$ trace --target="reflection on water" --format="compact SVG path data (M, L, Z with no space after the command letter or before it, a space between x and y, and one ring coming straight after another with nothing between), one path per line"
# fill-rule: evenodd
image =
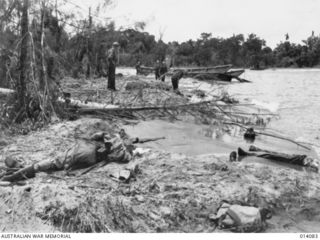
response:
M281 119L273 120L268 127L273 129L277 132L281 133L299 141L312 143L320 146L320 69L278 69L276 70L253 71L247 70L241 77L252 81L252 83L239 83L236 81L229 84L225 84L212 86L211 84L190 79L183 79L180 84L182 88L196 88L208 91L208 89L216 91L227 90L229 94L241 100L245 100L268 109L273 112L277 112ZM127 74L135 74L135 69L120 69L117 71ZM318 149L318 155L320 155L320 147Z
M235 142L228 143L225 141L221 141L220 137L223 138L227 136L222 135L218 138L213 135L213 131L207 126L193 123L181 122L175 122L171 123L163 120L152 120L150 121L145 121L133 126L124 126L127 133L132 136L138 136L142 138L157 137L166 137L166 139L154 142L145 143L142 147L152 147L170 152L181 153L191 156L205 154L222 154L227 155L238 146Z
M253 82L249 84L232 84L227 87L229 93L236 96L241 99L250 98L270 106L278 106L278 112L280 116L279 120L272 121L270 127L279 131L296 139L307 141L320 145L319 139L320 135L320 70L315 69L305 70L295 70L288 69L284 70L276 70L254 71L247 70L243 77Z

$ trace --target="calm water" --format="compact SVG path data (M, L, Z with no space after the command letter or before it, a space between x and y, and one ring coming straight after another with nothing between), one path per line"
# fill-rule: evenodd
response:
M252 81L250 84L232 84L227 87L229 93L236 96L241 99L248 99L255 103L268 108L272 111L276 112L280 115L280 119L272 121L270 127L295 139L312 143L320 146L320 70L293 70L289 69L285 70L276 70L254 71L247 70L242 77Z
M229 94L240 100L247 101L268 109L273 112L279 114L280 118L272 121L268 127L282 134L298 141L311 143L318 146L315 149L320 157L320 69L300 69L279 69L275 70L253 71L247 70L241 77L252 81L252 83L238 83L237 81L224 85ZM199 82L192 79L183 79L180 84L182 88L198 88L207 91L211 91L213 85L202 82L199 88ZM135 69L119 69L119 72L126 74L135 74Z

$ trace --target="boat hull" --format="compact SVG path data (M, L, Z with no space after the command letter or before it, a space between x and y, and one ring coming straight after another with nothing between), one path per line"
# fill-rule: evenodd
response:
M220 66L209 67L193 68L171 68L169 74L168 72L168 76L177 71L184 71L184 77L195 78L199 80L214 80L225 81L230 82L233 78L237 78L246 70L242 69L234 70L230 70L232 66L233 65L222 65ZM139 69L138 74L141 75L148 75L154 73L154 69L153 67L149 67L141 66Z
M178 71L183 71L187 74L195 74L200 72L203 73L224 73L231 69L232 67L232 65L222 65L218 66L208 67L190 68L185 67L177 68L171 68L171 69L173 72Z
M220 81L231 82L232 79L235 78L237 79L245 70L241 69L242 70L236 70L230 71L223 73L198 73L197 75L191 76L199 80L216 80Z
M138 69L140 70L136 73L139 75L146 75L144 76L154 73L154 68L152 67L142 67L142 66Z

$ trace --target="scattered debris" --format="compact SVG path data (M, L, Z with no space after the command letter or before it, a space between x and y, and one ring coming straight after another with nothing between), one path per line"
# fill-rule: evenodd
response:
M255 207L247 206L243 206L235 204L232 205L227 203L222 203L221 207L218 210L217 214L213 214L209 216L210 219L217 222L218 226L222 229L229 229L240 232L259 232L264 230L265 224L265 220L272 218L269 214L267 218L266 217L262 218L260 209ZM265 216L266 209L265 209L262 211Z
M18 220L19 226L30 225L38 220L65 232L177 232L232 231L245 232L268 231L283 231L282 225L276 225L270 217L270 211L265 206L280 215L284 212L292 217L301 216L301 198L306 209L319 209L319 203L310 200L317 197L320 190L318 184L318 175L308 175L304 172L293 173L287 169L274 169L261 165L243 162L234 164L229 163L227 156L219 158L213 155L188 157L183 155L175 155L149 147L148 149L137 148L131 152L134 159L128 163L111 163L98 165L92 160L92 147L89 154L79 154L86 159L91 159L88 168L80 170L74 169L73 175L64 172L44 173L38 174L37 178L25 179L25 174L21 175L23 182L0 182L3 186L0 198L5 203L0 209L4 212L9 209L14 209L9 216L0 219L0 226L13 216ZM75 114L91 114L90 118L84 117L72 122L68 121L55 123L40 131L31 133L25 136L16 136L9 142L15 142L16 148L10 144L4 147L5 156L12 156L18 160L22 157L24 166L37 165L43 160L53 163L58 159L65 159L65 153L70 149L86 150L91 140L104 141L104 136L100 133L118 134L122 123L133 124L141 119L189 117L201 123L212 125L231 135L233 123L245 126L249 123L261 132L263 128L256 128L257 117L246 112L246 107L227 98L222 102L218 96L211 101L204 101L190 104L187 98L180 96L153 83L132 84L130 91L125 90L128 77L124 77L119 80L119 91L110 93L103 86L106 80L98 79L78 83L76 79L66 79L62 84L70 100L67 104L71 108L73 100L88 103L72 108ZM300 223L308 218L302 216L297 222L286 226L286 230L295 231ZM27 212L32 221L26 221L18 214ZM243 191L253 185L257 189L249 193ZM231 204L224 203L219 209L219 203L224 199L228 199ZM200 98L206 96L201 92L193 92ZM140 77L131 77L131 82L140 81ZM73 151L70 151L70 159L74 159ZM77 142L85 144L75 148ZM104 148L109 139L101 144ZM314 212L315 220L320 213ZM93 107L89 108L91 103L98 103ZM266 219L271 224L266 228ZM17 184L28 186L18 188ZM15 207L15 202L23 203ZM222 229L215 229L218 224ZM93 133L99 133L92 138ZM289 205L291 210L286 212ZM6 231L13 230L9 227Z
M9 209L4 212L7 214L11 214L12 213L12 209Z
M244 139L247 141L252 143L253 142L254 142L256 136L255 132L253 128L248 128L244 134Z

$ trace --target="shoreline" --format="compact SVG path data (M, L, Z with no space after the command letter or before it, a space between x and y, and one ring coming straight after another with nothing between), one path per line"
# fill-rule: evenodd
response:
M222 200L255 206L271 208L274 216L268 223L267 232L294 232L298 231L311 232L319 228L320 213L316 212L311 217L304 212L319 208L319 203L314 200L320 194L320 188L317 183L320 178L318 174L293 169L285 166L279 167L254 160L232 163L228 161L229 150L236 150L236 146L249 146L243 140L238 128L223 129L218 123L216 128L202 122L211 119L199 119L182 112L176 116L180 121L169 114L162 116L158 113L149 112L142 117L138 115L135 123L105 117L83 116L75 121L65 121L53 124L37 132L31 132L25 136L16 136L12 142L1 150L5 154L22 158L27 165L37 161L59 157L75 142L74 134L85 137L96 130L108 131L124 127L130 135L141 137L159 137L166 134L167 139L137 146L146 149L142 155L134 160L139 170L133 179L127 183L114 181L108 176L111 172L122 170L125 166L117 164L109 164L80 177L65 176L63 172L41 173L26 182L27 186L15 186L11 188L1 187L1 198L5 204L0 207L0 211L5 212L11 209L12 214L5 214L0 225L4 226L3 232L17 231L34 232L36 228L41 232L213 232L229 232L217 229L209 216L215 212ZM170 91L156 89L137 90L138 102L129 102L131 96L121 90L112 97L100 87L106 84L101 78L90 82L77 79L67 79L66 89L76 90L76 86L81 89L71 94L83 101L83 90L87 99L98 102L109 100L121 106L140 104L152 104L163 101L176 104L186 102L185 97L176 96ZM278 144L278 148L287 148L289 152L295 150L294 146L263 138L257 142L269 146L271 141ZM134 76L125 76L123 80L117 83L124 89L124 82L142 80ZM16 219L16 223L8 224L12 215ZM15 207L15 201L20 201L24 203ZM228 138L227 131L235 136ZM100 92L96 93L96 88L101 88ZM301 199L305 204L301 208ZM291 221L295 217L300 221ZM25 220L28 216L33 220Z
M288 168L268 165L261 162L249 161L230 163L227 156L218 157L214 154L198 155L193 156L175 153L144 146L151 150L147 151L135 160L139 167L137 174L129 183L116 182L110 178L109 174L126 166L115 164L110 164L77 178L73 177L66 177L63 172L56 172L51 174L41 173L35 178L28 180L26 186L14 186L10 188L1 188L1 198L5 204L1 206L0 211L4 212L12 209L16 220L11 224L9 220L12 215L5 214L0 225L7 227L2 232L35 232L36 228L40 232L139 232L229 232L217 229L209 217L223 200L235 203L272 208L273 218L268 221L266 232L314 232L319 226L320 215L315 211L312 218L304 213L319 208L319 203L315 200L320 192L318 184L319 174L296 170ZM95 130L98 125L101 130L109 127L100 119L84 118L74 122L55 124L45 131L31 134L18 140L19 149L9 146L6 153L14 153L18 156L23 156L26 161L32 161L46 156L50 158L54 152L61 152L73 144L72 135L75 128L84 132ZM40 142L44 149L39 149L36 144ZM13 207L16 201L23 203ZM30 219L25 220L19 216L24 216ZM302 199L304 207L300 207ZM114 223L112 219L116 220L118 224ZM62 138L65 144L61 145ZM293 217L299 220L292 221Z
M257 71L274 70L320 70L320 66L310 67L300 67L302 68L296 67L270 67L263 69L254 69L236 66L235 66L230 69L243 69L247 71L249 70L252 71ZM126 66L122 65L117 68L118 70L123 69L134 69L134 66ZM198 66L194 66L190 65L191 66L177 66L180 67L188 67L186 68L200 67ZM208 67L206 66L200 66L201 67Z

